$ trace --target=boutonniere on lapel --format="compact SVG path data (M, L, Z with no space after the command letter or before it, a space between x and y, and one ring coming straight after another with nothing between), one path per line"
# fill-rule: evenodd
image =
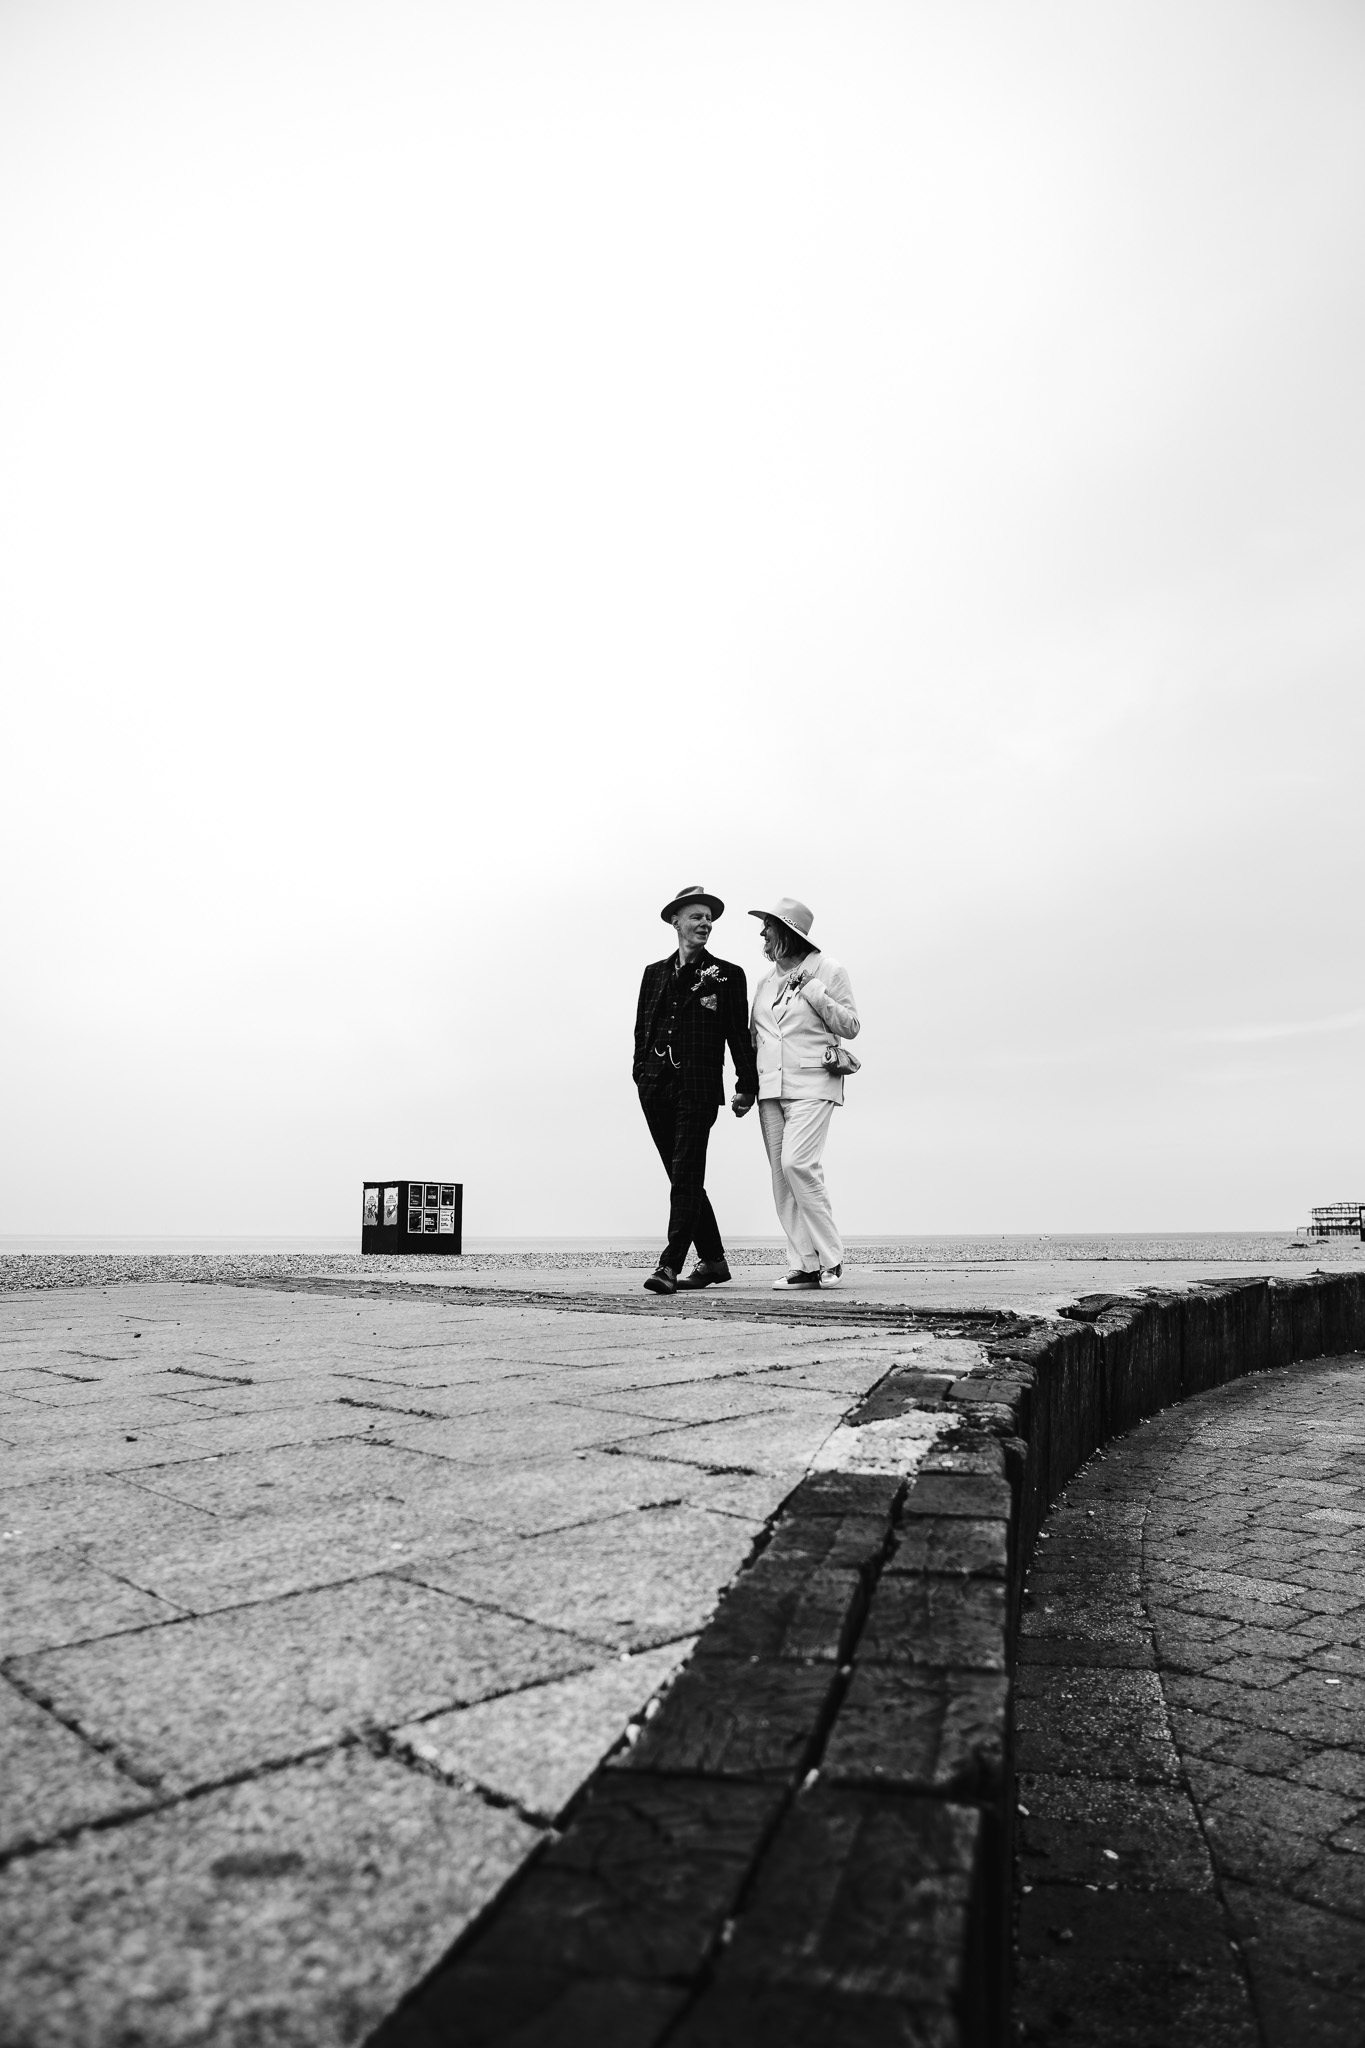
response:
M718 1008L717 988L727 982L728 977L721 975L718 965L712 963L700 971L688 995L700 994L701 1007L714 1011ZM707 982L715 984L709 990L706 986Z

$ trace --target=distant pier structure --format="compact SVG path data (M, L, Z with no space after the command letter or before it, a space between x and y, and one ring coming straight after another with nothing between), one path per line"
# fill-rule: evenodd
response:
M1336 1202L1312 1208L1308 1235L1313 1238L1346 1237L1365 1239L1365 1202Z

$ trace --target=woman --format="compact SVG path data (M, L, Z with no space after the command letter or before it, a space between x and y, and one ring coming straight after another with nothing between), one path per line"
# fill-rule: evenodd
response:
M832 1109L843 1101L843 1077L826 1064L825 1055L839 1040L855 1038L861 1025L845 968L808 939L814 913L796 899L780 899L776 910L749 912L761 921L765 953L773 966L756 990L750 1019L759 1071L759 1118L771 1167L776 1210L790 1249L791 1268L776 1288L832 1288L842 1281L843 1245L832 1214L820 1161Z

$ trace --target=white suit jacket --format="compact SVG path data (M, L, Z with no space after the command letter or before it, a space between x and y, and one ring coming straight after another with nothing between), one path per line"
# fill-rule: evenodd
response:
M848 976L841 964L825 952L807 955L801 968L806 977L797 993L778 992L784 973L774 966L757 986L751 1012L751 1026L758 1064L760 1098L823 1099L843 1103L843 1078L830 1073L823 1064L824 1050L839 1040L856 1038L861 1025Z

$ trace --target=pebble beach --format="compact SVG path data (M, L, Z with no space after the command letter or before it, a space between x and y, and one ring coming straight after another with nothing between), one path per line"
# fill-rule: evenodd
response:
M239 1283L317 1275L337 1277L412 1274L427 1278L524 1273L590 1274L651 1269L658 1249L634 1240L606 1240L560 1248L541 1243L514 1249L473 1246L461 1256L443 1259L420 1255L362 1258L358 1251L280 1250L276 1251L84 1249L0 1250L0 1293L154 1282ZM849 1268L887 1274L1039 1265L1145 1264L1253 1267L1301 1263L1308 1268L1358 1262L1365 1248L1354 1239L1312 1240L1288 1230L1238 1233L1059 1236L1041 1235L848 1239ZM776 1239L741 1241L727 1252L733 1268L768 1268L782 1264L782 1248Z

